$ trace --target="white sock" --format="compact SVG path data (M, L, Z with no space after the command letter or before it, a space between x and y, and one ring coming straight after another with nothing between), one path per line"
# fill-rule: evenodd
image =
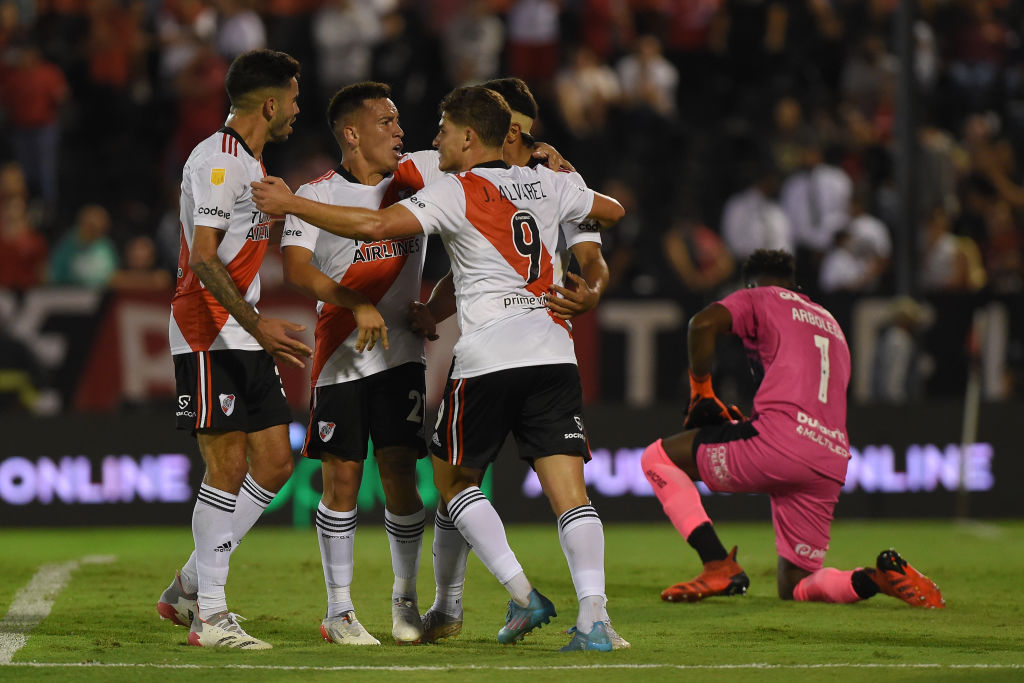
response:
M442 612L452 617L461 618L463 614L462 598L470 546L451 520L439 507L435 515L435 533L433 543L433 564L435 580L435 598L431 609Z
M592 505L587 504L573 508L563 513L558 519L559 539L569 567L579 603L579 611L576 626L582 633L589 633L595 621L603 621L606 614L604 607L606 601L605 588L603 524Z
M275 493L263 488L247 473L236 501L235 511L232 516L232 530L234 542L232 546L232 553L236 550L242 539L254 525L265 509L272 501ZM190 594L196 592L198 585L196 562L196 554L194 549L187 562L181 571L181 581L183 589Z
M205 619L213 614L227 610L225 587L229 569L229 560L233 544L232 519L237 497L233 494L219 490L205 484L201 484L193 514L192 525L196 551L198 606L200 617Z
M416 584L425 523L425 510L422 508L416 512L405 516L395 515L385 508L385 525L388 538L394 575L392 599L404 598L415 601L417 597L417 588Z
M344 513L328 509L321 499L317 510L316 523L324 573L328 603L326 617L335 617L354 608L351 598L350 591L354 570L354 540L357 524L357 507Z
M523 570L508 542L502 522L494 508L477 486L471 486L460 492L447 503L452 521L486 567L509 591L514 601L522 606L526 606L529 601L529 593L532 588L527 580L518 580L519 575L523 575Z

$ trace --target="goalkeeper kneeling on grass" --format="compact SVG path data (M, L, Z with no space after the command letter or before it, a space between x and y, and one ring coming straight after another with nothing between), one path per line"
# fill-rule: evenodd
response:
M648 445L641 459L642 468L672 524L700 556L705 568L695 579L670 586L660 594L668 602L694 602L710 596L745 594L750 580L736 560L736 547L727 554L703 506L694 481L702 481L713 491L769 494L778 556L777 583L779 597L788 600L851 603L882 592L914 606L936 608L946 606L938 587L891 549L878 554L875 566L844 571L823 566L834 508L846 475L850 447L846 431L846 397L850 374L850 355L845 336L832 314L797 290L793 257L784 251L758 250L744 264L743 277L746 287L703 309L690 320L687 338L692 396L682 432ZM710 379L716 339L727 333L740 337L751 358L763 365L764 377L755 396L750 420L715 396Z

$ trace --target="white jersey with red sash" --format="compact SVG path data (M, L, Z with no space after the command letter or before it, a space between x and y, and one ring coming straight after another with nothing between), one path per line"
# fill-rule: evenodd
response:
M425 235L369 242L363 242L337 236L289 215L286 219L282 245L303 247L313 252L312 264L335 281L366 296L377 308L387 324L390 349L385 350L381 344L357 354L354 347L359 333L351 310L319 301L311 380L314 388L359 379L410 362L425 362L423 340L411 332L406 321L407 304L419 298L426 243ZM438 169L438 154L429 150L404 155L395 173L373 186L362 184L340 167L299 188L296 194L326 204L377 209L384 208L422 188L424 184L443 175Z
M456 293L458 322L462 335L456 346L451 378L466 378L513 367L576 362L569 324L551 315L544 302L555 276L555 263L562 223L579 223L587 217L593 205L594 193L580 183L576 174L554 172L546 168L509 167L500 160L479 165L462 174L445 176L400 203L414 213L426 234L439 234L451 259Z
M262 162L254 157L242 138L234 130L225 127L199 144L191 153L183 170L180 199L181 240L175 292L172 301L169 328L171 354L217 350L261 350L261 346L224 308L205 287L189 266L195 226L202 225L226 232L217 252L232 280L247 302L255 307L260 298L260 282L258 273L266 251L270 234L270 218L257 210L252 199L250 183L267 175Z

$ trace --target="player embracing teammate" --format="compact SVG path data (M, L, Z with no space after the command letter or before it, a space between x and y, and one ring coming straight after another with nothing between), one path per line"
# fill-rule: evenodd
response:
M607 226L622 217L621 205L550 170L509 167L502 159L502 146L511 124L511 111L501 96L480 87L456 89L443 100L440 130L435 140L441 170L452 173L384 211L325 205L294 196L280 180L271 178L253 185L258 204L264 211L289 213L330 232L355 239L376 240L419 234L439 234L451 259L461 334L432 442L434 480L456 527L511 596L505 625L498 633L499 642L514 642L555 615L554 606L532 586L509 546L501 520L477 485L482 471L495 458L508 432L516 437L521 456L531 462L559 520L559 533L581 604L569 649L612 649L604 615L603 527L586 494L582 467L590 455L581 414L581 391L569 327L543 304L554 279L552 254L557 251L560 223L590 219ZM519 343L527 335L534 343Z

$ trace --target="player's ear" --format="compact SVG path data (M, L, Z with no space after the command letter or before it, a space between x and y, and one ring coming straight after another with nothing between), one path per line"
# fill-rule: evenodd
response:
M342 129L341 134L344 141L350 145L355 146L358 144L359 138L358 132L354 126L350 125L345 125Z
M513 122L510 126L509 132L507 134L506 139L506 143L511 144L515 143L519 138L521 134L521 126L518 122Z
M276 111L277 102L275 97L271 96L264 100L262 110L262 115L268 122L273 118Z

